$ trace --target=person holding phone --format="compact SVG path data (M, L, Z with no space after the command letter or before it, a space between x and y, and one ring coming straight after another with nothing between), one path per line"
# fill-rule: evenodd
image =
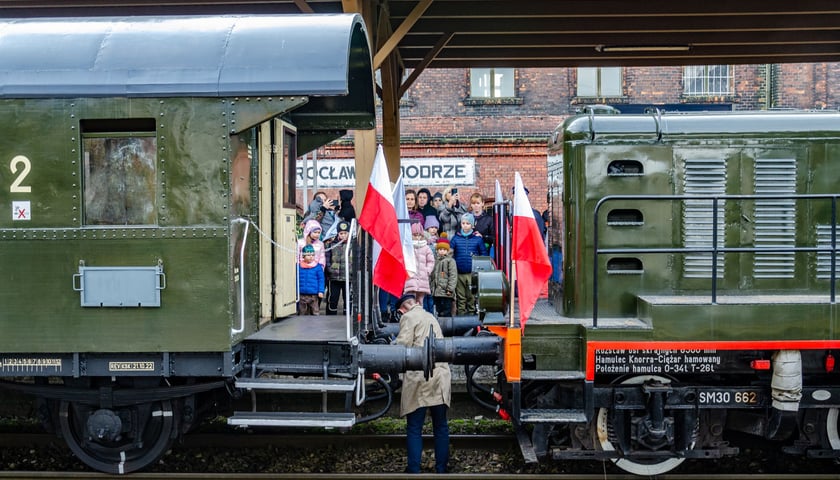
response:
M440 224L439 232L446 232L450 239L459 231L461 227L460 223L462 215L467 212L466 207L460 200L460 195L457 187L447 187L444 191L442 204L438 211L439 222Z

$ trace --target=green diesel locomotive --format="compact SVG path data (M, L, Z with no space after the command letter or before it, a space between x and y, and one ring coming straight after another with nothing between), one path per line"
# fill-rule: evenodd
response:
M549 143L550 170L563 179L553 190L554 223L548 240L553 251L562 250L563 285L552 285L550 298L532 314L523 336L522 423L534 423L531 438L536 454L561 458L609 458L626 471L648 475L669 471L687 458L713 458L738 452L726 443L726 432L734 430L785 441L785 452L836 458L840 444L837 421L840 404L840 374L835 367L834 351L840 346L836 303L838 187L835 162L840 158L840 116L835 112L766 112L717 114L585 115L573 116L555 131Z

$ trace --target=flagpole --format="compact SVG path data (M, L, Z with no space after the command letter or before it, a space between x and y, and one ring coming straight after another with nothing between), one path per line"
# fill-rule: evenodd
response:
M510 271L511 275L511 289L513 293L510 304L510 314L509 327L514 328L517 322L514 313L514 304L516 300L517 296L516 276L515 271L515 265L516 261L512 259L511 263L511 267Z

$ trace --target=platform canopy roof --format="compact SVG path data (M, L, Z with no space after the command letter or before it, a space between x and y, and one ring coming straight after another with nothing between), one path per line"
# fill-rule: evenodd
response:
M402 68L604 66L827 62L840 62L840 0L739 0L708 0L697 2L664 2L613 0L296 0L82 0L0 0L0 16L66 16L99 15L260 13L313 13L364 12L369 29L375 34L375 67L392 51L398 50Z

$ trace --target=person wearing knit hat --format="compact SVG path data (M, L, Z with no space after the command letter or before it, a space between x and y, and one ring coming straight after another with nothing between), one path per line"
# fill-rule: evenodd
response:
M475 218L471 213L466 213L461 216L460 231L450 238L450 247L457 267L458 279L456 290L456 301L457 307L456 314L461 315L474 315L476 311L476 305L475 296L471 289L472 275L472 261L474 256L487 256L488 252L484 241L480 234L474 230Z
M437 217L437 209L432 204L432 194L428 188L420 188L417 192L417 209L427 218L431 215ZM426 223L427 220L424 220L424 227L429 227Z
M327 286L326 297L326 315L338 315L339 299L343 296L346 301L347 295L346 287L347 269L346 259L347 255L346 248L349 235L350 224L343 220L336 222L336 234L325 245L326 261L325 274Z
M412 243L415 259L415 272L406 281L404 287L404 293L409 293L414 294L418 303L424 304L425 298L430 295L430 276L435 264L435 256L433 250L429 245L426 235L421 224L417 223L412 223Z
M298 284L299 292L298 315L318 315L320 312L319 305L320 301L324 296L324 271L322 266L316 259L316 251L313 245L309 244L301 247L301 258L298 270Z
M453 303L458 280L458 275L456 262L450 254L450 243L446 236L438 239L435 247L437 254L436 262L431 277L430 284L435 307L439 317L449 317L453 315Z
M411 222L411 231L412 235L424 234L423 233L423 226L419 223L415 222Z
M439 224L436 218L432 215L426 217L425 226L428 238L429 245L433 245L436 243L439 236L438 234Z
M448 254L450 250L450 243L447 238L443 237L445 238L439 238L435 245L436 251L437 249L440 254L440 250L445 250L445 253Z

